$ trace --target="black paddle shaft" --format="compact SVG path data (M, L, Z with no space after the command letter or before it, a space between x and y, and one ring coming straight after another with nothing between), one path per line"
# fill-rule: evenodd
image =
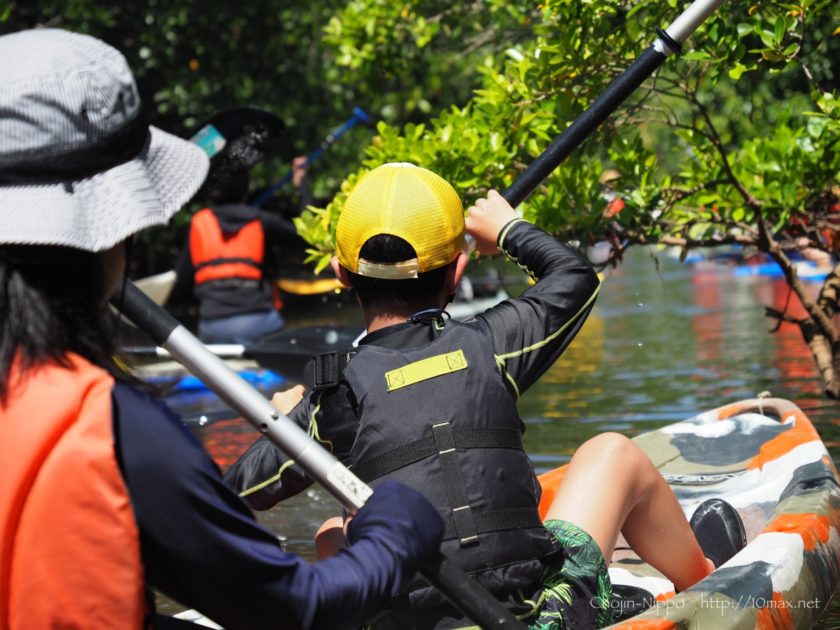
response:
M568 127L557 137L545 151L532 162L502 194L511 206L515 207L525 200L542 181L547 178L562 161L567 157L631 94L664 62L668 56L652 45L635 60L631 66L615 79L601 95Z
M682 43L724 0L695 0L667 29L659 31L659 38L646 50L621 74L605 90L577 119L559 135L543 153L532 162L502 194L511 206L515 207L524 201L538 185L616 109L660 66L671 53L680 53Z
M118 292L113 299L114 305L194 374L200 378L224 401L241 415L328 491L352 514L361 507L373 491L290 419L275 409L267 399L207 348L173 317L153 301L131 282L127 281L123 293ZM424 563L420 573L472 621L484 628L525 628L523 624L488 592L457 565L439 551Z

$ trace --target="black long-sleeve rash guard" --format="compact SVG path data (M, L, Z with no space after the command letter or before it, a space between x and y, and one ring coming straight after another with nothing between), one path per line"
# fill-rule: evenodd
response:
M537 282L520 296L503 301L466 323L484 333L494 350L497 367L502 374L512 396L517 399L556 361L576 335L593 307L600 285L597 275L588 262L579 253L527 222L517 219L507 224L500 234L498 244L501 251ZM266 509L306 488L312 481L267 440L261 439L252 445L225 475L225 481L241 494L255 510ZM346 464L358 425L350 393L345 384L333 389L311 394L295 407L290 416L298 425L308 430ZM429 335L435 335L435 327L404 323L378 330L362 339L360 344L371 344L391 348L411 348L429 342Z

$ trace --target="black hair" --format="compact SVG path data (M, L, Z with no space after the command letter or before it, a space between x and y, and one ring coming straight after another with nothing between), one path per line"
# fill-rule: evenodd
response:
M22 245L0 245L0 403L6 402L11 386L9 382L13 360L19 361L19 375L42 364L52 362L65 366L69 365L68 353L76 353L121 379L126 377L116 364L113 357L116 341L116 319L103 300L105 278L102 255L67 247Z
M349 272L351 284L364 308L382 306L427 308L439 297L445 282L448 265L430 271L418 274L418 278L396 280L373 278ZM382 234L369 238L360 250L360 257L372 262L388 263L405 261L417 257L414 249L406 240L392 235Z
M250 178L247 170L221 172L216 176L210 175L197 196L209 204L217 204L240 203L244 201L248 193L250 184Z

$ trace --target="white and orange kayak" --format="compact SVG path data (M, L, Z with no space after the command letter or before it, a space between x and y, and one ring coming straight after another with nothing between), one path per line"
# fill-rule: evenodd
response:
M825 613L840 578L840 478L823 442L805 414L788 400L768 398L740 401L634 438L671 485L688 517L704 499L720 497L736 507L744 522L749 545L705 579L683 593L676 594L670 581L630 552L617 552L609 568L616 592L634 595L613 598L615 616L626 619L613 626L625 630L795 628L811 628ZM565 471L560 468L539 477L543 488L542 510L547 510Z

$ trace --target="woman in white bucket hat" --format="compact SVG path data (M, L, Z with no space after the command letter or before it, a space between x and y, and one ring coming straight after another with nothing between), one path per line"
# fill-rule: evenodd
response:
M124 276L126 239L141 229L164 223L199 188L209 166L204 152L191 144L151 127L144 121L133 76L121 54L98 39L46 28L0 36L0 456L4 469L0 479L0 629L73 627L136 628L174 623L154 614L154 588L230 628L301 627L357 627L411 577L426 554L438 548L443 526L433 507L417 493L403 486L380 487L352 521L349 534L356 543L338 557L312 565L282 550L276 536L259 526L244 503L223 483L213 462L179 420L136 388L113 362L107 302Z

